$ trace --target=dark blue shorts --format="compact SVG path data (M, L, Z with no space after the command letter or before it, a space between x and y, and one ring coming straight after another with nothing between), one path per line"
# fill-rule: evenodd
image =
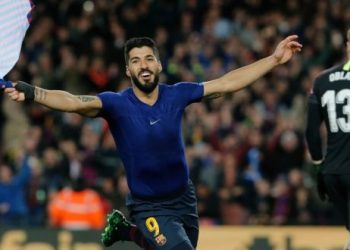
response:
M146 239L154 246L154 249L175 250L188 250L195 249L197 245L199 228L198 223L197 202L194 187L190 180L187 189L179 197L164 201L149 201L136 198L131 195L128 196L126 204L130 212L131 219L141 231Z

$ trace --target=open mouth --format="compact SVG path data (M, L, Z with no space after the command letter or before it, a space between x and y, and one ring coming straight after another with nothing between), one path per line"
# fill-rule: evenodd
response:
M140 73L139 76L144 80L150 80L152 75L152 73L148 71L144 71Z

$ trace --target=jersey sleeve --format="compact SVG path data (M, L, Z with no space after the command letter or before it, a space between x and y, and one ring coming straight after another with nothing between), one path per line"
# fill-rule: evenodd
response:
M195 102L199 102L202 98L204 94L204 88L203 83L187 82L180 82L174 85L175 88L176 86L177 93L177 97L181 103L185 106Z
M105 118L109 116L112 112L114 106L113 104L119 99L117 93L111 92L107 91L109 92L103 92L97 95L98 99L99 97L102 103L102 107L97 115L97 117L101 117Z
M308 99L307 116L306 121L307 121L305 134L306 140L312 160L317 161L323 159L322 146L320 131L320 127L323 121L323 117L322 113L321 106L317 97L317 89L315 84L314 87L309 96Z

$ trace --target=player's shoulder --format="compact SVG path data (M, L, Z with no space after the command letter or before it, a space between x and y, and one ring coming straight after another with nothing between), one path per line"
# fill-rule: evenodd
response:
M202 83L194 82L180 81L182 82L178 82L173 85L174 86L189 86L202 85Z
M316 76L313 83L314 87L316 87L320 85L328 84L332 81L330 80L332 76L333 75L337 72L339 72L343 70L343 68L342 70L344 64L338 64L334 66L333 66L322 71L317 75Z
M128 96L132 90L131 88L128 88L117 92L109 91L105 91L98 94L99 97L104 98L122 98Z
M159 84L160 86L172 88L180 86L191 85L196 85L201 84L197 82L185 81L179 81L181 82L169 83L161 83Z
M173 84L160 84L160 87L164 89L175 89L182 90L188 88L193 88L201 86L203 86L203 84L202 83L194 82L187 82L183 81L181 82L177 82Z
M103 104L103 106L104 108L117 106L120 107L120 105L124 105L129 102L126 102L126 101L129 97L131 94L129 93L133 90L131 88L127 88L127 89L117 92L109 91L102 92L97 95L97 96L101 101Z
M333 66L322 71L317 75L316 79L327 78L329 77L329 75L339 71L340 71L344 70L342 69L344 64L339 64L334 66Z
M203 87L203 85L202 83L194 82L187 82L181 81L183 82L178 82L171 85L164 84L160 84L160 90L163 95L172 96L177 96L177 97L181 96L185 98L187 96L192 93L197 92L200 88L202 92Z

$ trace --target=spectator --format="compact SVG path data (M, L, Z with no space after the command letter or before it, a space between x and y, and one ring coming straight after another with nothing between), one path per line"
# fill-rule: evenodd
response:
M43 174L43 169L41 163L39 159L33 157L31 160L31 170L32 176L28 185L26 194L27 198L28 209L30 216L28 216L28 221L30 226L34 226L36 227L41 226L45 226L47 221L46 210L48 195L48 185L47 180Z
M86 187L82 178L78 178L72 182L71 187L66 187L57 193L49 203L48 205L49 219L50 225L57 228L61 228L73 230L101 229L104 225L105 215L100 195L94 191Z
M2 163L0 165L0 225L9 226L14 226L18 227L27 225L28 211L28 205L26 201L25 192L25 188L29 181L31 176L30 171L29 158L27 155L23 160L17 175L14 175L11 168L8 164Z

